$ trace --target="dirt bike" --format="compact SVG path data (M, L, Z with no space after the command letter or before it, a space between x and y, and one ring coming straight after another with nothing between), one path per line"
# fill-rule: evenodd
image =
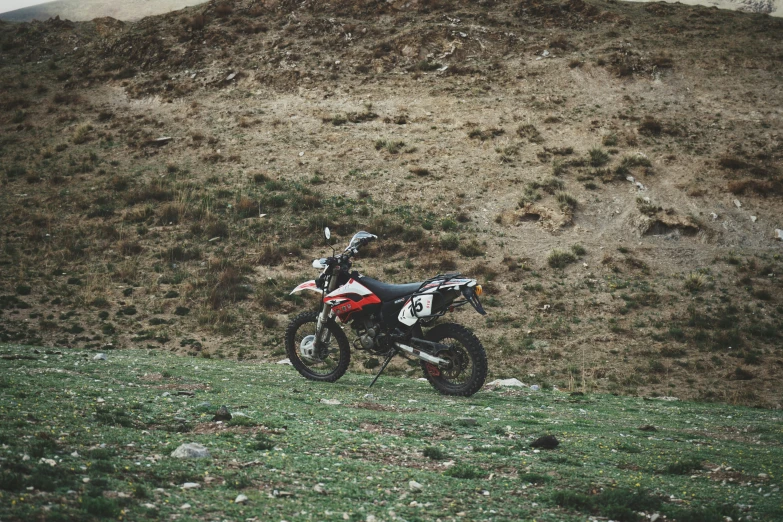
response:
M397 285L384 283L351 271L351 259L366 245L378 237L362 230L354 235L346 249L341 253L313 261L313 268L323 269L318 279L299 284L291 293L311 291L321 295L318 311L301 313L290 322L285 333L285 345L289 360L299 373L310 380L333 382L343 376L349 365L351 353L348 339L339 323L350 325L355 333L354 349L386 358L371 383L371 387L396 355L419 361L425 377L434 388L444 395L471 396L483 386L487 372L486 352L478 338L468 329L456 323L444 323L432 326L437 319L458 307L469 304L481 315L487 314L478 299L483 290L476 280L462 277L459 273L440 274L421 282ZM327 227L324 232L327 242L331 236Z

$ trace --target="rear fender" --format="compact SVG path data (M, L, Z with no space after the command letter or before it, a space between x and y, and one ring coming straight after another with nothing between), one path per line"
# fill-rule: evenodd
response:
M323 291L317 287L315 280L311 280L303 283L297 286L291 293L292 294L300 292L306 290L312 291L320 294Z

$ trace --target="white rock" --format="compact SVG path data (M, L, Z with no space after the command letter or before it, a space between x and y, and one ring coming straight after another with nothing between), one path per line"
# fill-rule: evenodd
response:
M287 358L277 362L276 364L285 365L292 365L291 361Z
M646 190L645 186L641 183L637 181L636 184L637 188L640 190Z
M236 505L237 504L240 504L248 501L248 497L247 496L243 494L239 494L234 501Z
M180 509L190 509L191 507L192 506L188 503L185 503L180 506Z
M414 492L419 492L423 491L423 485L417 482L417 481L412 480L410 481L409 482L409 489Z
M235 78L237 74L236 72L232 72L226 77L226 81L229 81Z
M326 494L326 492L322 483L320 483L313 486L313 491L320 494Z
M57 462L53 459L40 458L39 463L44 463L49 465L53 467L56 466Z
M202 486L198 483L192 482L186 482L180 487L183 489L194 489L199 488Z
M321 399L320 402L324 404L331 405L339 405L342 403L338 400L334 399Z
M737 208L741 208L742 206L739 200L735 199L733 202L734 204Z
M660 517L661 516L657 513L650 515L650 522L656 522Z
M171 456L175 458L211 458L211 455L206 447L197 443L189 443L181 445L172 452Z
M99 353L93 357L93 360L107 360L107 355L104 353Z
M78 458L79 456L78 452L76 451L73 452L69 455L74 458Z
M757 221L757 216L750 216L751 221L754 223Z
M633 176L627 176L626 178L628 182L635 183L636 180L635 179Z
M717 220L718 219L718 215L716 213L712 212L710 215L713 221Z
M148 509L157 509L157 507L155 504L149 503L144 503L146 504L142 504L142 506Z
M541 54L542 57L546 57L550 56L550 52L548 50L544 50Z
M776 239L781 240L783 240L783 230L779 229L775 229Z
M530 388L531 391L539 391L541 386L533 384L535 385L531 385Z
M422 377L422 378L415 379L418 381L423 382L428 382L428 380L427 379ZM783 238L783 237L781 238L782 240Z
M492 386L515 387L524 387L528 386L515 378L511 378L507 379L498 379L491 382L486 385L488 386Z

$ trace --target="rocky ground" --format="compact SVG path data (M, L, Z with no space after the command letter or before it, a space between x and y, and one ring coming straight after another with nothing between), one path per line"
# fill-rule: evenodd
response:
M281 333L289 316L313 304L287 294L297 283L315 275L309 260L327 252L319 231L328 223L342 244L361 228L382 238L357 263L362 273L400 283L455 269L485 282L488 318L461 311L454 319L473 328L489 350L491 377L517 377L530 384L631 394L670 395L778 407L783 355L779 349L783 312L781 281L781 137L783 21L765 16L662 3L640 4L573 0L564 3L524 2L258 2L210 3L129 24L109 19L0 25L0 170L3 174L0 337L6 342L79 348L156 347L203 357L282 358Z

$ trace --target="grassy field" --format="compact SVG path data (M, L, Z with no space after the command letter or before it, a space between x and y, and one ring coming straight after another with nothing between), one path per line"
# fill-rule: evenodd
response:
M750 520L780 520L783 514L779 489L783 465L781 412L724 405L602 395L575 396L557 391L532 391L527 388L485 390L468 399L440 397L424 382L385 376L371 391L367 375L348 374L335 385L306 382L289 366L174 356L160 351L128 350L109 352L107 360L93 360L95 353L3 346L0 361L0 520L166 519L213 520L584 520L591 516L640 521L644 513L681 521ZM185 460L169 456L181 443L200 442L211 451L211 459ZM553 434L561 441L556 450L534 450L529 445L536 437ZM233 420L219 424L210 419L223 403L234 413ZM239 494L247 496L246 502L235 503Z

